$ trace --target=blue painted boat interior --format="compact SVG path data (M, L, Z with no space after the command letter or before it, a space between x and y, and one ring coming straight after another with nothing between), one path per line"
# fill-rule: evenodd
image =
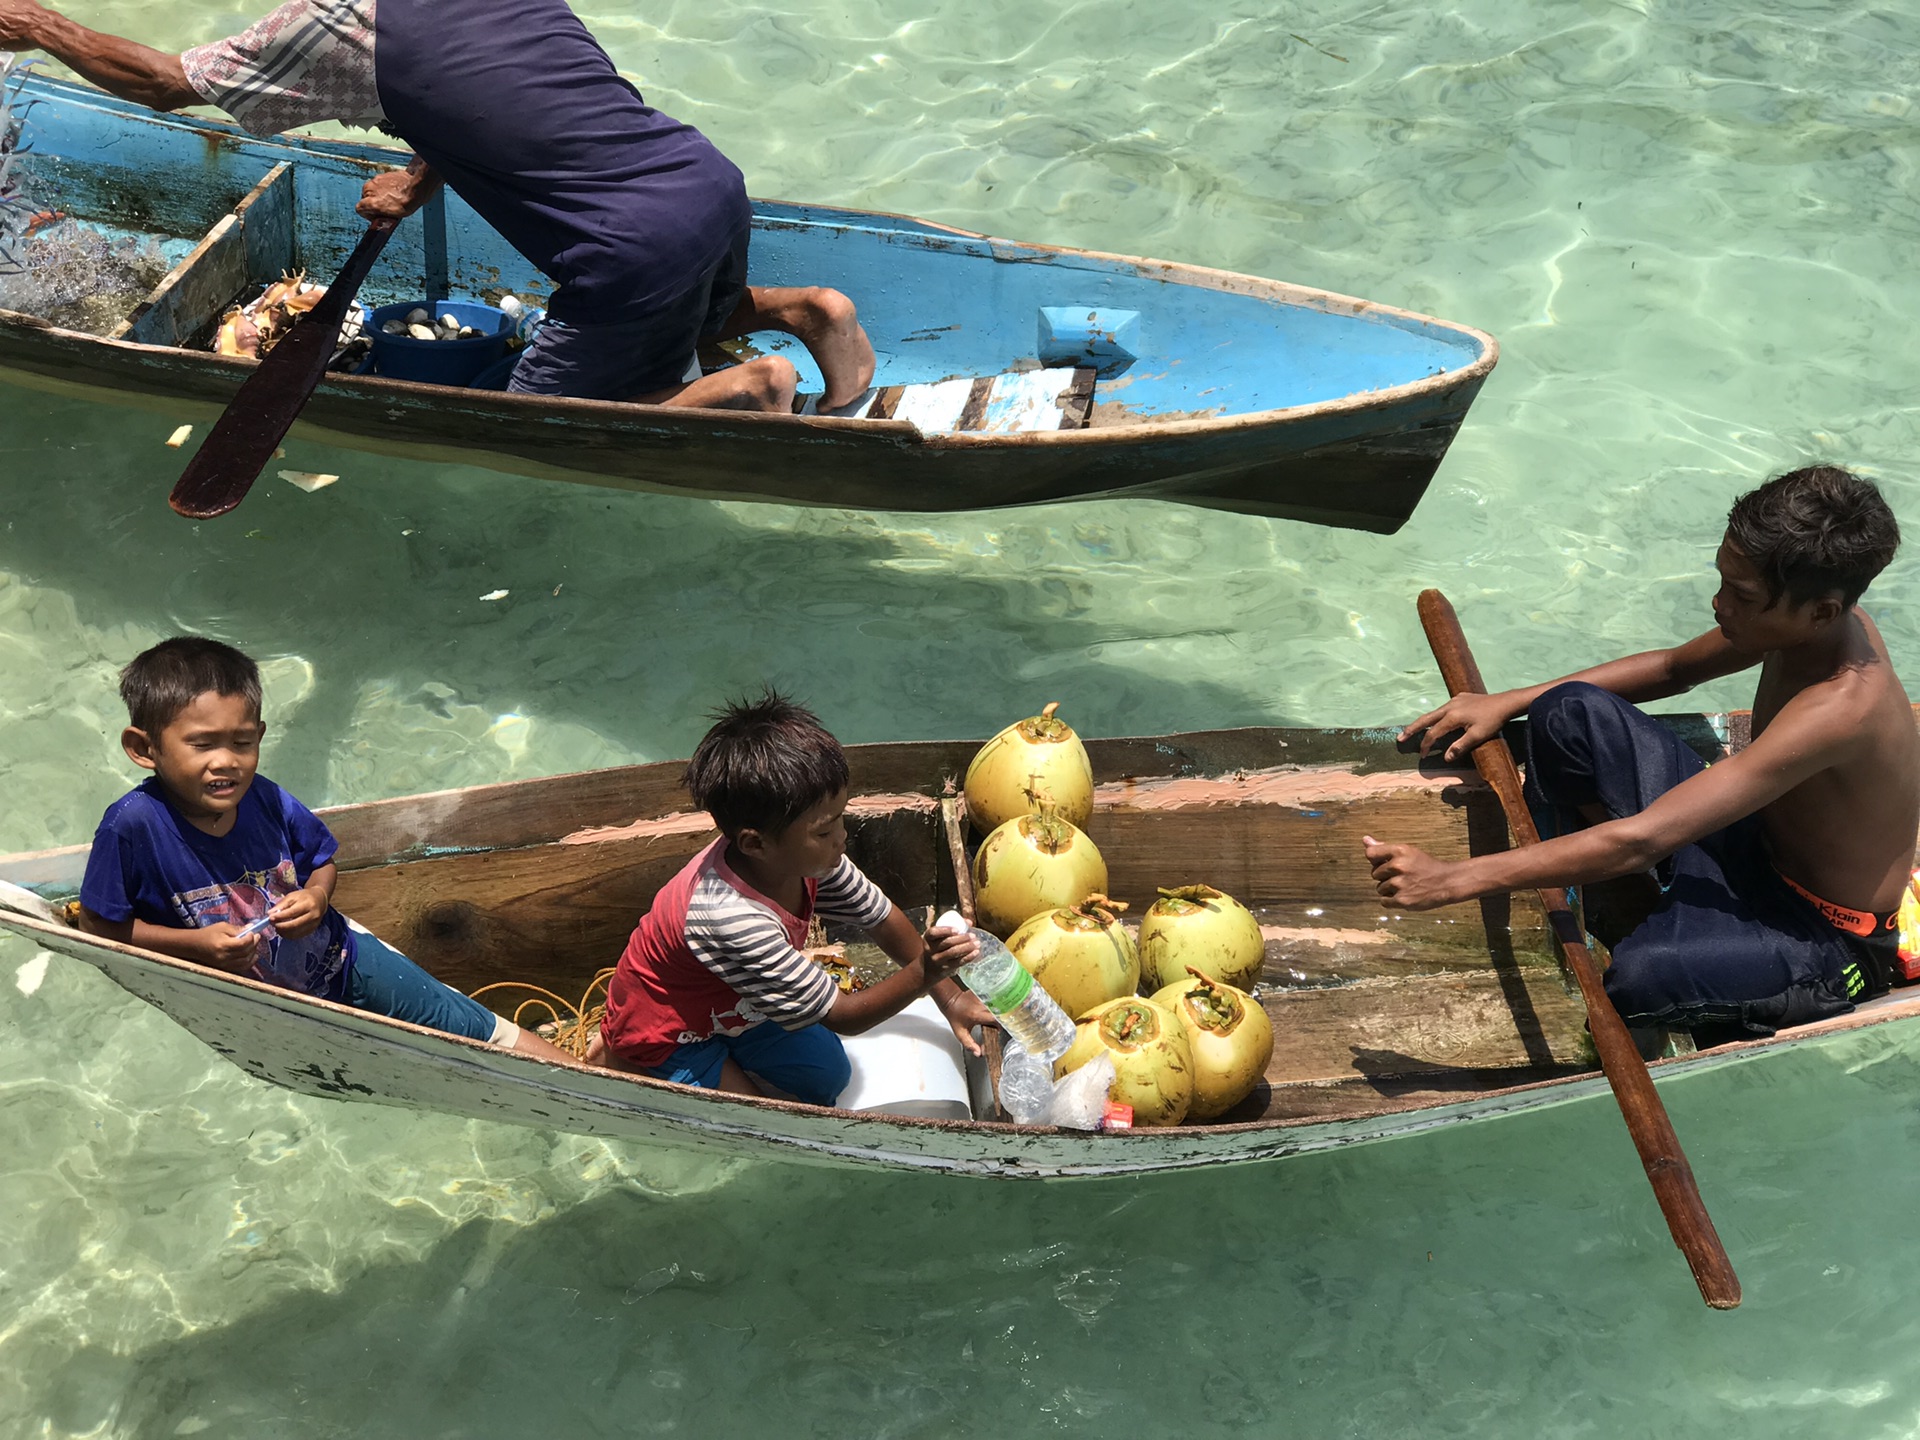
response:
M877 385L907 384L1063 363L1091 363L1101 368L1095 400L1112 424L1130 417L1217 416L1295 407L1393 387L1470 364L1482 354L1478 338L1443 325L1367 310L1351 315L1166 278L1162 267L963 236L929 223L818 206L757 202L750 276L759 285L828 284L853 297L878 355ZM190 244L232 208L280 160L294 162L297 262L322 281L336 270L364 227L352 211L366 177L392 162L393 150L333 142L253 138L228 125L154 114L69 83L33 77L28 133L41 201L84 219ZM451 296L493 299L505 290L536 300L550 284L454 195L446 204ZM417 216L399 230L362 291L370 305L424 298L425 229ZM803 370L802 390L819 387L811 361L789 336L753 336L755 349L786 354Z

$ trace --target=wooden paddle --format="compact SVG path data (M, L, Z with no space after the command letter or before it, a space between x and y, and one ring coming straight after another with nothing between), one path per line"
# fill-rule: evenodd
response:
M1715 1309L1732 1309L1741 1302L1741 1287L1702 1199L1690 1167L1635 1042L1605 993L1600 971L1563 893L1542 889L1536 892L1582 994L1594 1046L1678 1248L1684 1253L1705 1302ZM1436 589L1422 591L1417 604L1425 632L1450 694L1487 692L1451 603ZM1518 845L1539 844L1539 836L1523 796L1520 777L1508 745L1498 735L1472 751L1476 769L1498 796Z
M301 318L259 363L234 397L174 487L168 500L174 511L187 518L208 519L227 513L243 500L322 378L337 346L337 338L347 310L394 229L394 222L374 221L318 304Z

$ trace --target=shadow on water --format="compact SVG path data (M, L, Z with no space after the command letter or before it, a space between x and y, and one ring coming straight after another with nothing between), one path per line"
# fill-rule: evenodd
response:
M1181 664L1182 647L1194 641L1194 596L1245 582L1194 573L1199 548L1214 562L1256 571L1274 543L1265 523L1156 506L1156 551L1126 554L1133 541L1087 507L955 519L809 512L620 493L290 443L284 466L341 473L340 484L308 496L269 473L231 516L194 526L171 515L163 500L185 453L164 448L165 418L2 388L8 406L0 428L0 569L69 595L80 624L119 633L102 657L120 664L153 633L210 630L261 656L299 656L311 669L296 715L282 706L267 758L274 777L315 802L432 786L434 733L465 710L469 730L505 713L584 728L564 756L490 754L471 779L687 753L718 699L770 680L806 697L847 741L980 735L1060 697L1089 735L1250 722L1271 718L1245 668ZM382 742L405 751L409 731L421 738L384 779L371 752ZM1232 620L1194 642L1233 654ZM1180 602L1160 604L1151 592L1172 585Z
M1883 1194L1912 1184L1916 1047L1870 1036L1669 1085L1668 1098L1748 1293L1743 1310L1715 1315L1700 1304L1606 1098L1331 1154L1208 1174L1040 1186L760 1165L703 1195L670 1199L606 1192L528 1227L482 1220L448 1231L409 1263L373 1263L329 1293L284 1293L213 1328L133 1349L25 1325L9 1343L19 1395L62 1432L224 1436L724 1433L753 1425L784 1435L1112 1434L1150 1415L1180 1435L1866 1435L1912 1415L1910 1271L1848 1205L1865 1155L1881 1155ZM1738 1140L1765 1116L1772 1147Z

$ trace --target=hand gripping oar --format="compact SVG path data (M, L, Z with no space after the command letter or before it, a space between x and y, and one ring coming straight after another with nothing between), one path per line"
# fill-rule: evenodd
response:
M1542 889L1536 892L1581 992L1595 1049L1676 1243L1688 1261L1704 1301L1715 1309L1732 1309L1740 1303L1742 1290L1702 1199L1690 1167L1637 1046L1605 993L1600 973L1579 926L1562 893ZM1450 602L1436 589L1421 592L1417 604L1425 633L1450 694L1487 692ZM1518 845L1539 844L1539 836L1523 797L1520 778L1508 745L1497 735L1471 752L1478 772L1498 796Z
M374 221L320 301L291 327L244 382L174 487L168 500L174 511L189 518L208 519L227 513L242 501L320 381L334 353L347 310L394 229L394 222Z

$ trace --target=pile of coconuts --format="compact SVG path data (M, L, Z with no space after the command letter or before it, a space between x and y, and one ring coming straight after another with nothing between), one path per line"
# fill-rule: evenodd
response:
M1127 906L1108 899L1105 860L1084 830L1094 810L1092 772L1085 749L1073 729L1056 715L1057 702L993 736L973 758L963 783L968 816L985 837L973 861L976 923L997 936L1076 1023L1076 1040L1055 1065L1056 1078L1070 1073L1106 1050L1117 1068L1109 1099L1132 1106L1136 1126L1165 1126L1216 1118L1240 1103L1261 1080L1274 1048L1271 1021L1251 993L1260 975L1264 947L1255 916L1231 897L1205 884L1163 890L1141 919L1138 943L1119 917Z

